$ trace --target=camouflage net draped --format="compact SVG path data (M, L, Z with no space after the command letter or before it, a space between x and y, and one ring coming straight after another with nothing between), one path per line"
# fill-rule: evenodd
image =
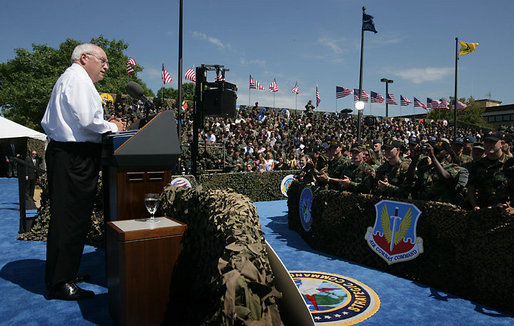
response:
M299 198L304 186L296 182L291 185L288 194L288 212L289 228L297 231L315 249L328 253L433 287L514 314L514 264L512 248L514 248L514 217L503 215L500 210L492 209L475 212L462 210L452 205L438 202L395 200L414 203L422 212L417 225L417 236L423 239L424 252L413 260L389 265L369 247L364 237L368 227L373 227L375 222L375 204L386 198L379 196L358 194L329 190L314 190L311 214L313 218L310 232L305 232L301 226L299 214Z
M226 190L213 190L203 191L200 186L189 190L170 185L165 188L161 200L165 214L173 218L187 223L188 227L183 236L184 248L176 264L172 280L172 294L166 319L168 323L184 322L189 325L282 325L277 304L281 295L273 286L273 276L267 256L264 238L260 229L260 224L255 207L248 197L239 194L230 189Z

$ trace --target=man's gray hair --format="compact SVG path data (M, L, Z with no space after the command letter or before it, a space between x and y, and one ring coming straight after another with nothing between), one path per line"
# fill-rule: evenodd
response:
M85 53L90 53L94 51L98 46L88 43L84 43L75 47L75 48L71 56L71 63L72 63L77 60L79 60L82 54Z

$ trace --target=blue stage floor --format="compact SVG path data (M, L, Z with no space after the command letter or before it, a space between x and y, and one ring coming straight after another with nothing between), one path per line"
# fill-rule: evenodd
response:
M400 278L312 250L296 233L289 230L287 226L287 208L286 201L255 203L266 238L289 270L319 271L342 275L358 280L373 289L379 297L381 304L377 313L360 324L368 325L514 325L514 318L470 302ZM98 294L95 298L78 302L49 301L44 298L44 269L46 244L42 242L24 241L16 240L19 224L17 179L0 178L0 216L2 227L0 234L0 325L113 325L108 312L104 250L86 246L80 271L92 275L91 285L84 283L83 287L94 291Z

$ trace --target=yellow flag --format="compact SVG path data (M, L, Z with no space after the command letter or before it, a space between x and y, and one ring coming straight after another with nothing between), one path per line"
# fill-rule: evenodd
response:
M459 42L461 47L460 48L458 56L459 54L459 56L468 54L475 51L476 46L480 45L478 44L480 43L468 43L460 41Z

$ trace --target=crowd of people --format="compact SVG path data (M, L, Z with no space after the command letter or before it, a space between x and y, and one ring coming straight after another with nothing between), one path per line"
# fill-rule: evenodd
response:
M354 116L342 113L326 113L309 110L301 111L263 108L257 104L239 110L235 119L216 117L205 118L203 127L199 135L200 142L199 167L201 171L219 172L264 172L276 170L297 170L298 179L334 189L342 189L364 193L377 193L396 197L442 201L474 209L498 206L509 207L514 162L511 151L513 130L508 128L496 132L465 126L458 127L456 139L453 127L445 121L433 121L421 119L373 118L363 120L361 140L357 139L357 122ZM188 109L182 109L182 136L183 162L188 162L182 168L186 174L191 167L189 145L192 141L193 110L190 104ZM141 115L142 105L136 105L115 111L129 123L132 116Z

